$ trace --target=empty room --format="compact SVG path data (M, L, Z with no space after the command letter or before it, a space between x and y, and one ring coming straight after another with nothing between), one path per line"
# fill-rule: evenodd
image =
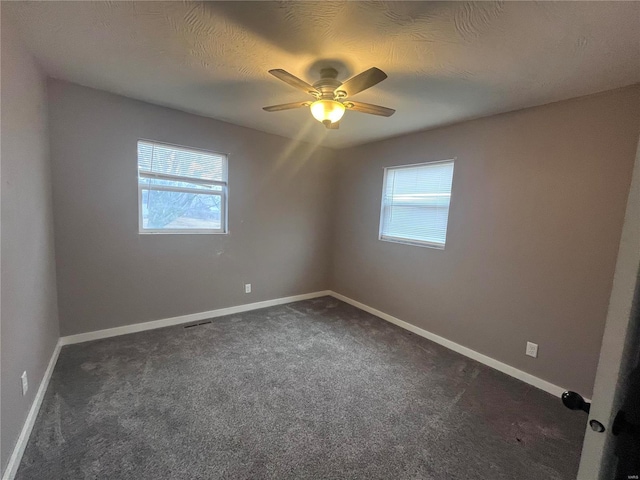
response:
M640 477L640 2L192 1L1 1L0 237L1 480L328 479L523 480L628 480Z

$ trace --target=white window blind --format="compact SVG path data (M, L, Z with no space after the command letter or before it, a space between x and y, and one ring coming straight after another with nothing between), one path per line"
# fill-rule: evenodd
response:
M385 168L380 225L380 239L385 240L441 248L445 247L454 163L453 159L446 161L396 167Z
M145 233L226 233L227 184L227 155L197 150L154 142L140 140L138 146L139 231Z

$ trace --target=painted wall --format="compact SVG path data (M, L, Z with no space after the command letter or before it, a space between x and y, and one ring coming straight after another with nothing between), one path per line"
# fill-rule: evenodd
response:
M43 76L33 59L23 48L11 26L2 16L1 29L1 147L0 151L1 205L1 270L0 274L1 360L1 442L0 465L4 471L58 339L58 326L56 298L53 222L46 106L46 84ZM28 373L29 389L26 396L22 396L20 376L24 370Z
M332 151L207 118L201 117L56 80L49 80L49 95L60 327L63 336L322 290L328 287L329 270L330 210L327 206L331 199ZM229 235L139 235L138 230L138 206L136 145L139 138L229 153ZM252 283L253 293L244 294L244 283Z
M445 128L403 136L338 152L340 173L336 196L338 215L333 243L333 290L441 336L551 382L591 396L639 132L640 116L640 86L618 90L477 120ZM439 250L378 241L383 167L447 159L456 157L446 250ZM540 344L537 360L524 355L526 340Z

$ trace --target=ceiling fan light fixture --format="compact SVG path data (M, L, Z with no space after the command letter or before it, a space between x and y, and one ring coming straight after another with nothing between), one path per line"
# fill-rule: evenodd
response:
M345 111L345 106L341 103L333 100L323 99L314 102L309 106L312 114L315 119L324 124L328 121L332 123L338 122L343 116Z
M394 114L395 110L377 105L351 101L351 97L379 83L387 78L386 74L375 66L343 82L337 80L337 71L332 68L325 68L321 70L321 79L312 85L282 69L275 69L269 70L270 74L289 85L314 97L313 103L306 101L267 106L262 109L268 112L275 112L305 107L309 107L313 117L321 123L328 129L335 130L339 129L341 119L346 109L367 114L389 117Z

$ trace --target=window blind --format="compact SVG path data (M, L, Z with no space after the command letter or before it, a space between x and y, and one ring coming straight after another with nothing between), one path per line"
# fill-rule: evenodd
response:
M408 166L386 168L382 199L380 239L444 248L446 237L454 163L453 160Z
M226 165L226 157L223 155L157 143L145 141L138 141L138 168L141 173L177 176L195 179L224 182L226 175L225 169Z

